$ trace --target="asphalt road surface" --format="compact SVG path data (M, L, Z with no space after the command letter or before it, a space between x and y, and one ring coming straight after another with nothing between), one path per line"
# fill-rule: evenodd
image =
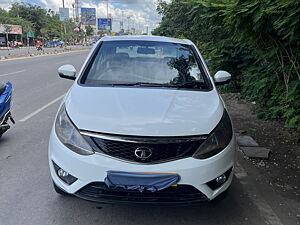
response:
M151 224L164 224L179 225L183 224L228 225L238 224L257 225L288 225L299 224L299 211L294 210L300 205L294 200L284 198L264 182L264 177L238 154L234 181L227 197L222 200L196 206L164 207L134 206L110 205L92 203L71 196L65 197L57 195L53 189L47 162L47 149L49 135L56 111L63 96L74 81L60 79L57 74L57 69L61 64L72 63L78 71L89 51L76 52L23 59L9 60L0 62L0 82L10 81L14 84L13 105L13 114L17 123L0 140L0 225L39 225L56 224L73 225L80 224L84 225L97 224L128 224L132 225Z

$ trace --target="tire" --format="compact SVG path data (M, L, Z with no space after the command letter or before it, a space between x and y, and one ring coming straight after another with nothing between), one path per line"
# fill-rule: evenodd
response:
M54 189L57 194L64 195L65 196L69 195L69 194L60 188L53 182Z

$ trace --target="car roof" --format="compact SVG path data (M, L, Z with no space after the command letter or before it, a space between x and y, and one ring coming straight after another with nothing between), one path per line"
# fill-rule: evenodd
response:
M161 36L139 35L125 35L123 36L105 36L101 38L101 41L141 41L148 41L163 42L176 43L190 45L194 44L189 40L187 39L180 39L168 37Z

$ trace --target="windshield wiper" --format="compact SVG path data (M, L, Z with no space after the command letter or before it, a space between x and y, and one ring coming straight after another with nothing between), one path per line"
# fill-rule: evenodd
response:
M174 85L167 83L159 83L143 82L138 82L133 85L135 86L143 86L158 87L176 87L176 85Z
M131 83L109 83L106 85L119 86L140 86L157 87L177 87L176 85L168 84L169 83L162 84L158 83L144 82L133 82Z
M199 89L200 87L200 90L202 86L206 84L205 83L200 81L189 81L191 82L187 82L180 84L179 84L174 85L178 88L194 88Z

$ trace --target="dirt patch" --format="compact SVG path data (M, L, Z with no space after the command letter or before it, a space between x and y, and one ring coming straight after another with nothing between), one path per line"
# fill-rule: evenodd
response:
M259 169L259 171L265 175L267 182L283 195L295 200L300 201L300 145L295 135L288 129L284 127L284 123L280 121L265 121L257 118L256 114L254 113L255 109L255 105L246 101L238 99L238 94L228 93L222 95L233 121L236 133L241 133L249 135L255 139L260 146L270 148L271 152L269 160L252 159L244 157L247 160L251 161L254 166Z

